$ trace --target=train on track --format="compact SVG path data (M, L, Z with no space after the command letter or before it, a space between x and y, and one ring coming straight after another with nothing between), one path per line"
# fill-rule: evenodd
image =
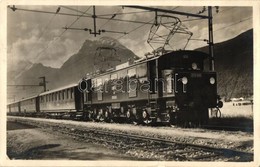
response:
M68 86L38 94L38 95L15 102L7 105L8 115L23 115L28 116L51 117L72 119L91 120L111 122L112 121L146 123L168 123L180 125L194 124L195 125L206 124L209 118L209 109L216 108L221 108L223 104L217 94L217 77L216 72L208 71L204 71L204 61L208 58L208 54L197 51L172 51L160 56L156 56L130 63L125 63L112 70L90 76L82 79L77 83Z

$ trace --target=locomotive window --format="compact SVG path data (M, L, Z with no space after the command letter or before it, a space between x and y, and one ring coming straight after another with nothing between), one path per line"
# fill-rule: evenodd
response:
M138 75L137 73L138 77L139 78L146 77L147 75L147 68L146 63L144 64L142 64L137 67Z
M95 86L99 87L102 86L102 80L103 79L99 78L97 80L97 85Z
M106 75L102 77L104 83L109 81L109 75Z
M93 79L92 82L93 87L95 88L96 86L96 79Z
M165 77L167 85L166 83L166 89L167 93L172 93L173 85L172 75L170 74L166 75Z
M119 78L118 77L117 73L113 73L115 74L111 74L111 80L115 80Z
M136 68L131 68L133 69L129 69L128 72L128 76L129 78L136 77Z
M126 72L128 71L125 70L121 70L117 72L118 75L118 79L124 79L125 75L126 77Z

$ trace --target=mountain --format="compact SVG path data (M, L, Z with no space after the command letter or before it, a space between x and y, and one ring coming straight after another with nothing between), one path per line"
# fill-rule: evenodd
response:
M104 71L117 65L126 62L131 59L135 59L137 56L131 51L114 39L109 37L103 37L98 40L92 41L86 40L81 48L78 53L72 56L64 63L60 69L60 79L62 79L65 85L76 81L83 77L85 77L87 73L90 73L99 70ZM61 81L59 85L64 84Z
M8 84L14 84L14 78L22 74L23 71L27 71L23 69L29 68L34 64L29 61L24 60L20 60L19 63L13 63L11 59L7 59L7 80ZM15 67L12 65L15 64Z
M220 97L225 97L229 99L233 97L249 97L253 95L253 30L251 29L239 35L232 39L228 40L224 42L214 44L215 70L218 76L217 80L218 82L218 93L222 96ZM198 48L197 50L203 51L208 53L208 47Z
M47 83L47 89L49 90L53 89L73 83L78 82L81 78L86 77L86 74L95 72L98 69L103 71L116 66L117 65L137 58L137 56L130 50L121 44L116 40L112 38L108 37L103 37L98 40L90 41L92 40L86 40L83 44L81 48L78 52L70 57L59 69L55 68L47 67L40 63L34 64L28 62L24 64L21 68L10 67L8 75L8 82L17 85L38 85L40 81L39 77L45 76ZM8 99L14 99L13 97L15 96L17 100L23 97L28 97L29 95L36 94L43 91L43 87L27 87L25 93L21 93L21 89L17 87L12 87L12 89L8 89ZM26 66L26 70L22 71L20 69L25 69Z

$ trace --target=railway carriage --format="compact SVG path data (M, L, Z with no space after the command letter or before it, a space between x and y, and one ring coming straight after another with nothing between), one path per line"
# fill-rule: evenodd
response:
M20 102L15 102L11 103L7 105L8 113L11 114L15 114L20 113L21 109L20 108Z
M24 99L23 98L20 102L20 111L25 115L35 115L37 111L38 113L39 111L39 105L38 96L34 96Z
M46 116L59 117L75 117L77 112L83 111L82 100L82 94L79 90L77 84L71 84L71 85L42 93L39 96L39 107L42 114L43 112Z
M30 116L34 116L38 111L39 113L39 104L38 95L36 96L34 96L22 99L19 101L12 103L11 103L7 105L9 110L8 111L10 115L15 115Z

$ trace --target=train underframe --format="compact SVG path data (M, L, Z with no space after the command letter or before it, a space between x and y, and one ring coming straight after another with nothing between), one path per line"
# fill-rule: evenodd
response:
M198 126L203 124L207 124L209 118L208 109L207 107L203 107L197 108L186 107L178 108L174 100L165 99L161 99L156 101L150 101L150 102L146 100L133 102L123 102L114 104L108 103L100 104L96 104L85 106L85 110L81 114L83 120L88 120L106 122L123 122L141 124L157 124L155 123L178 125L178 126L189 127Z
M204 124L207 124L209 118L208 109L207 107L200 107L196 108L188 107L184 107L178 108L176 104L174 99L158 99L156 100L151 100L149 101L145 100L129 102L111 103L93 104L84 106L84 110L80 111L72 110L46 111L36 112L30 112L24 113L20 112L14 113L10 113L9 115L25 116L32 117L39 117L48 118L63 119L80 120L87 121L110 122L128 123L141 124L156 124L175 125L183 127L197 127Z

